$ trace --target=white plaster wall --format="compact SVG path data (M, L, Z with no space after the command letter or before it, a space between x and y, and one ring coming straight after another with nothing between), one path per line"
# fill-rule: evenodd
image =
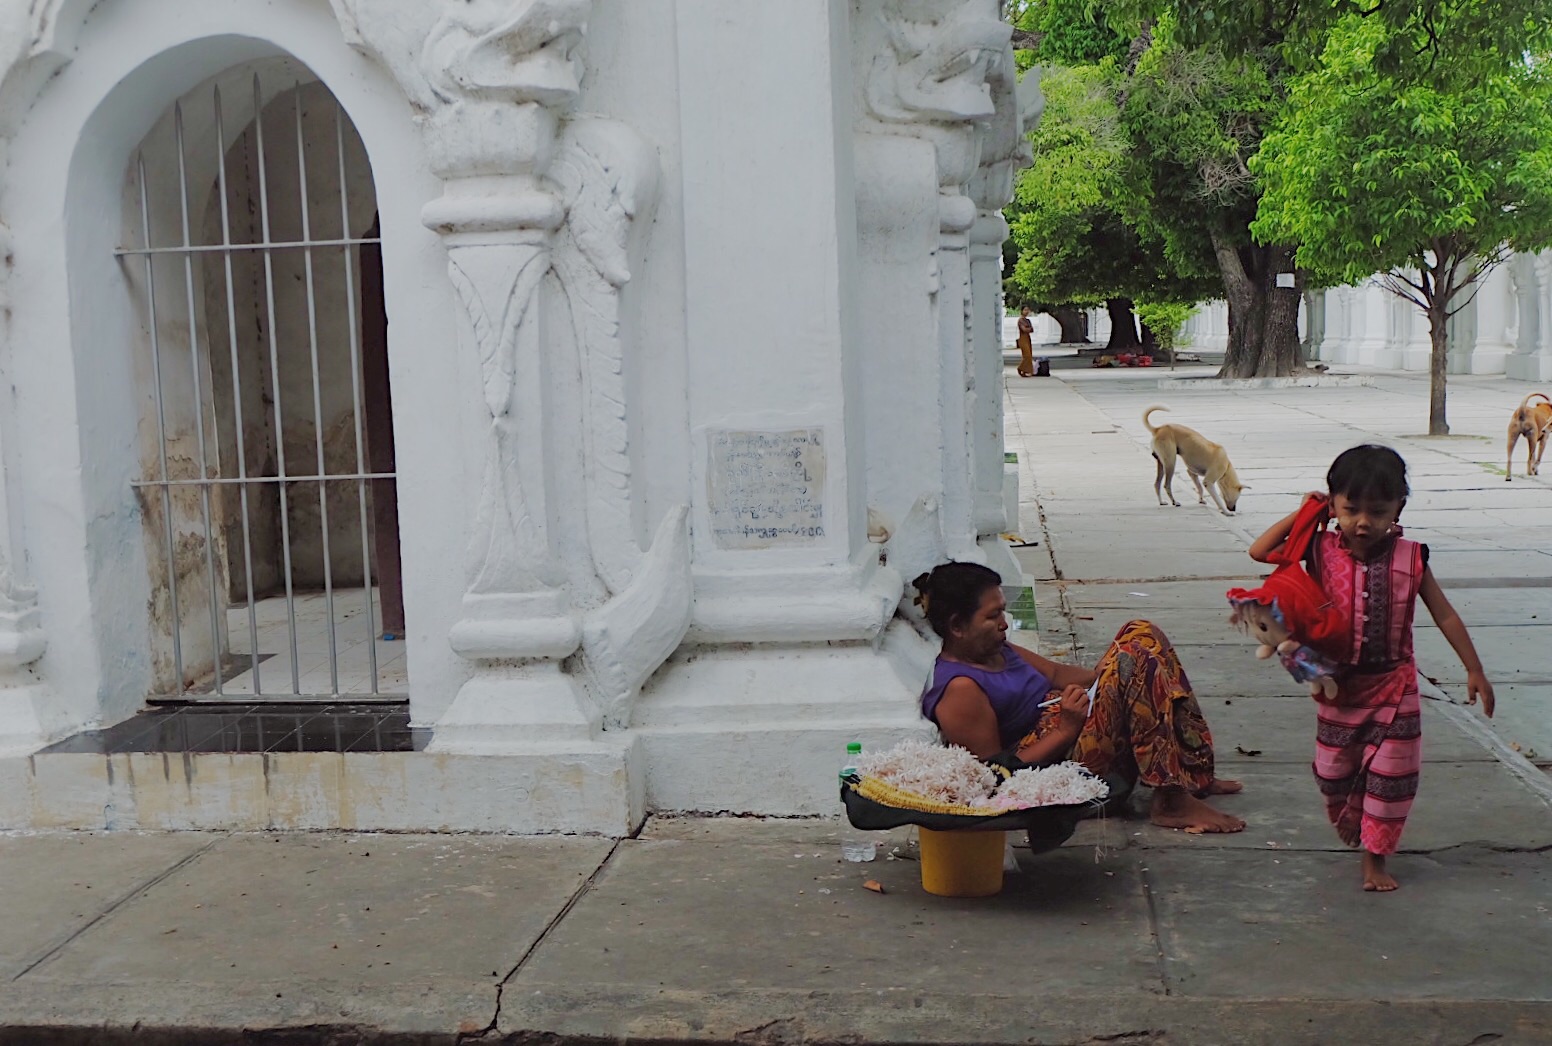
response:
M140 515L124 486L135 470L134 435L142 412L127 391L134 387L128 343L136 312L112 252L122 225L121 199L130 153L173 99L221 70L288 50L323 79L342 101L372 157L382 209L392 382L401 399L395 415L412 699L416 720L430 720L456 689L466 670L445 641L462 593L459 557L472 493L459 450L470 360L447 365L453 317L442 246L419 222L420 206L437 193L403 97L383 69L347 48L328 7L305 0L281 0L260 6L232 0L161 0L156 4L110 4L95 8L81 30L76 59L48 84L21 125L13 144L26 165L13 164L0 209L24 249L16 254L13 350L18 429L29 434L12 482L29 504L25 535L51 648L39 668L78 721L119 719L139 706L148 682L148 584Z
M749 602L759 601L747 588L750 579L768 572L842 566L865 539L860 483L852 483L861 413L848 416L852 369L847 360L857 298L850 111L837 112L838 100L852 97L845 47L846 5L817 0L729 8L716 0L678 0L677 13L685 236L687 334L694 554L703 595L745 593ZM783 430L821 428L826 444L825 535L808 545L743 551L718 548L711 539L707 460L709 433L721 429ZM744 51L750 39L761 40L761 61L750 63ZM737 352L729 352L728 336L742 331Z
M857 136L860 291L865 307L861 349L867 361L864 401L868 435L868 500L894 534L901 531L918 500L935 496L941 485L942 430L931 421L941 415L941 390L934 377L940 366L933 295L937 285L933 259L939 237L937 207L938 187L933 145L923 139L865 132ZM897 543L893 563L907 579L936 565L936 544Z

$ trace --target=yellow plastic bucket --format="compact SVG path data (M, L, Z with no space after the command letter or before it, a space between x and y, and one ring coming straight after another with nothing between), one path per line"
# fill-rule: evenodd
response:
M1005 831L934 831L923 828L919 830L921 876L923 889L934 895L949 897L985 897L999 893L1003 885Z

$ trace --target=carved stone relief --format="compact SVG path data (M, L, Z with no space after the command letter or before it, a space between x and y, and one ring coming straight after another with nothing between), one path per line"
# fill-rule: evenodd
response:
M568 657L580 644L605 722L622 723L639 684L679 645L689 621L690 585L687 513L670 511L645 553L635 535L620 293L630 279L631 237L655 205L658 176L656 152L627 126L597 117L567 118L581 91L581 52L592 0L442 0L416 45L411 27L427 19L410 0L332 0L348 38L381 58L398 76L424 129L433 169L444 179L444 194L424 208L423 222L445 238L451 279L470 318L480 356L482 389L491 424L480 505L474 525L464 619L451 636L456 649L476 661ZM585 613L570 589L551 529L584 531L594 570L609 598ZM586 446L584 504L564 504L530 462L574 440ZM549 390L523 386L524 376L541 373L540 356L582 373L583 418L555 417L544 405ZM572 337L547 337L539 302L556 276ZM577 359L555 359L573 345Z

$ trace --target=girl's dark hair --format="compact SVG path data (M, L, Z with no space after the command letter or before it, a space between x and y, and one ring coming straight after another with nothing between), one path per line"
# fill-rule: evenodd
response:
M1392 448L1373 444L1354 446L1340 454L1331 465L1327 475L1328 492L1333 496L1341 495L1354 499L1405 500L1409 494L1406 465L1402 457Z
M1003 581L997 572L983 565L966 562L949 562L917 577L912 583L919 593L918 601L934 631L945 638L953 621L974 615L985 592L990 588L1000 586Z

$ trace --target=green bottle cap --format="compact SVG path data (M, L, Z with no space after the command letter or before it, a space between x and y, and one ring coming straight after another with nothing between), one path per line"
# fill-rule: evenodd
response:
M862 750L862 745L858 742L852 742L847 744L847 750L848 754L859 754Z

